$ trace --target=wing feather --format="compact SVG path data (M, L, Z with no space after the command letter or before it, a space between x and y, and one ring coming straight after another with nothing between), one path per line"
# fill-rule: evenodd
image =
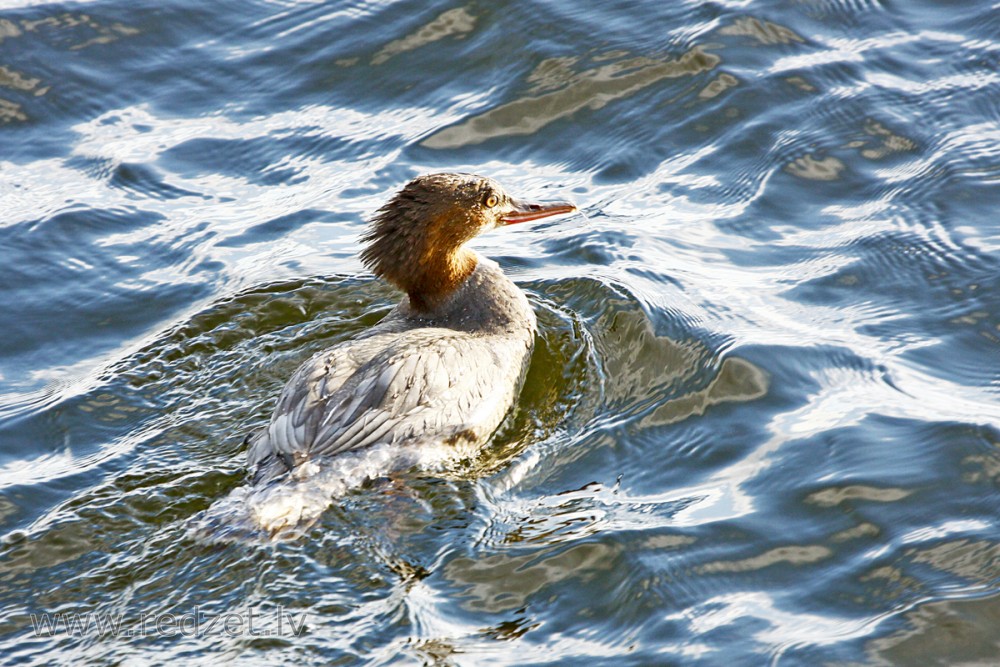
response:
M283 461L295 463L314 456L327 456L384 442L397 442L415 438L445 440L457 434L485 437L498 425L513 398L508 377L522 373L529 349L524 344L512 346L498 339L436 328L424 328L348 341L315 356L298 369L280 396L269 427L253 441L249 456L251 465L259 464L273 452Z

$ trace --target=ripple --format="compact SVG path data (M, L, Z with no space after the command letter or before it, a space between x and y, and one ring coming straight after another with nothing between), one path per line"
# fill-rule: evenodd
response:
M986 4L940 7L861 0L818 0L781 6L747 1L644 3L633 11L568 3L466 3L191 3L163 5L105 2L72 8L16 3L0 15L0 286L4 343L0 358L0 647L19 662L149 662L223 654L237 662L440 663L830 664L987 662L996 654L997 488L1000 470L998 250L997 11ZM362 274L355 247L365 218L410 175L445 170L484 172L526 198L574 198L582 215L485 235L476 242L526 290L541 323L527 383L514 411L485 449L434 470L416 468L345 487L314 527L288 542L203 544L187 536L189 520L244 484L242 434L264 422L281 384L303 357L378 321L397 295ZM189 614L195 607L213 615L259 613L270 631L278 608L306 619L306 635L107 638L32 635L30 615L56 611L120 613L133 630L143 613Z
M476 17L463 7L449 10L441 14L415 32L387 44L377 53L372 57L372 65L379 65L384 63L394 56L423 47L436 41L450 37L455 38L461 38L474 29L476 24Z
M436 149L446 149L482 143L496 137L534 134L548 124L586 108L599 109L612 100L627 97L662 80L696 75L714 68L719 62L719 57L696 47L673 60L659 62L641 58L598 67L581 73L563 89L536 97L525 97L494 108L437 132L423 140L422 145Z

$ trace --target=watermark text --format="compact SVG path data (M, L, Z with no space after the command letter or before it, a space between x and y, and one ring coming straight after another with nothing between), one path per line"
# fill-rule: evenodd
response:
M165 612L153 613L142 612L137 618L126 619L124 614L89 612L77 613L67 612L30 614L33 634L37 637L63 635L79 637L89 636L129 638L134 637L195 637L211 635L234 637L257 637L300 636L306 631L306 612L293 613L280 606L268 612L263 612L250 608L244 611L209 614L196 606L192 611L184 613Z

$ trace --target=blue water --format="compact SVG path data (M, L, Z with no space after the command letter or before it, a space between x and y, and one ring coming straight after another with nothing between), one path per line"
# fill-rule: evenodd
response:
M12 0L0 12L0 655L7 664L315 664L1000 665L1000 11L989 3L847 0L591 3L559 2L89 2L54 4ZM527 292L541 323L532 364L519 404L481 455L443 472L412 471L351 490L300 539L279 543L204 544L187 533L190 519L245 482L243 435L264 423L287 376L309 355L378 321L399 296L365 272L355 254L367 217L412 175L443 170L488 174L520 197L575 200L581 213L490 233L475 242ZM38 627L44 615L90 621L86 630ZM101 619L122 621L114 632L97 632Z

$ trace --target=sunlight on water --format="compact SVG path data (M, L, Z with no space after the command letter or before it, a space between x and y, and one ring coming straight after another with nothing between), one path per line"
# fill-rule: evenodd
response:
M555 3L396 2L132 3L103 0L62 5L13 1L0 10L0 289L4 297L0 377L0 652L12 664L195 662L449 665L602 663L712 665L993 664L999 662L1000 304L1000 126L995 7L849 0L642 3L633 7ZM468 451L442 445L411 452L382 446L349 455L280 490L248 487L244 435L265 424L284 381L304 359L379 322L399 295L366 274L356 254L366 219L409 177L438 170L489 174L520 198L575 201L577 215L497 230L474 240L527 294L540 323L531 365L519 402L485 448ZM204 626L186 637L159 630L196 613L240 624L237 632ZM265 536L246 527L267 522L302 515L296 529ZM70 624L121 621L112 634ZM43 614L64 624L48 634L36 628ZM305 619L301 634L275 621Z

